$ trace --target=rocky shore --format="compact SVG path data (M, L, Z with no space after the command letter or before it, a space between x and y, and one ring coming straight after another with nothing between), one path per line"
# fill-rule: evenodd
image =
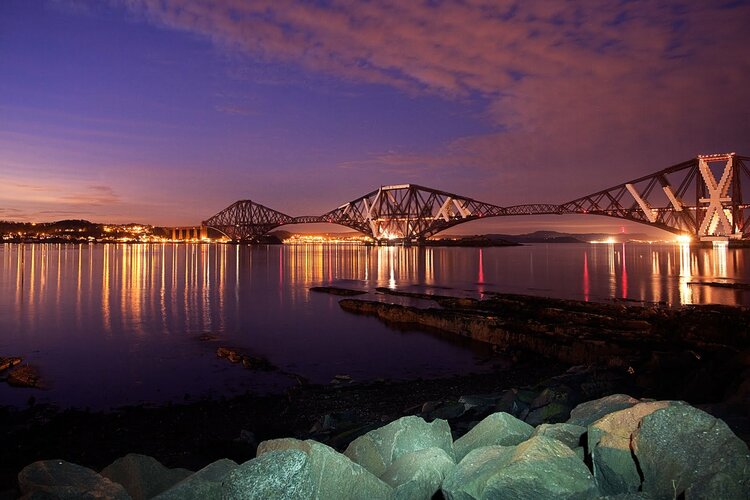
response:
M414 487L426 494L426 486L404 480L406 472L387 471L399 457L374 468L362 456L382 456L365 444L362 453L346 451L365 436L417 419L427 425L441 425L451 438L450 445L409 450L400 466L420 477L431 477L429 490L449 498L469 498L489 494L491 484L510 484L489 474L552 454L529 467L554 464L561 459L579 472L564 472L581 480L574 494L583 498L627 493L639 498L661 497L665 482L648 475L659 467L634 448L635 437L651 414L668 413L670 418L654 426L674 433L669 451L639 444L652 456L669 454L678 444L693 443L683 455L708 457L700 474L684 471L684 459L673 458L671 496L704 497L709 493L745 494L746 483L735 479L750 440L750 316L747 309L716 306L668 308L661 305L599 304L510 295L490 295L481 300L382 290L376 292L433 301L434 307L418 308L375 301L344 299L339 302L345 311L378 316L382 321L486 341L513 360L513 366L498 366L494 373L471 374L443 379L357 383L344 376L327 386L308 385L303 378L287 394L185 402L154 407L130 407L108 412L65 410L31 404L27 409L0 408L0 426L8 432L0 451L0 491L10 498L72 475L97 484L118 458L137 474L157 476L162 492L192 479L201 487L231 489L251 487L244 478L248 470L269 475L278 460L299 472L278 482L298 485L304 493L326 491L319 467L321 459L343 475L364 468L353 476L389 497L410 498ZM502 419L528 431L515 441L491 443L488 451L468 438L485 428L496 429ZM587 402L620 393L600 403L619 415L615 421L592 427L594 421L575 420ZM109 481L118 492L140 499L152 497L156 490L143 484L134 489L131 476ZM221 348L215 354L253 369L275 369L250 355ZM611 464L596 461L608 454L626 471L611 475ZM625 401L635 414L620 414L608 403ZM714 442L733 452L731 460L715 455ZM734 464L718 471L711 463ZM227 486L229 479L240 481L244 486ZM330 288L317 291L348 296ZM14 357L7 369L20 369ZM476 484L467 490L461 484Z
M257 446L256 457L239 464L229 459L219 459L194 472L184 469L169 469L151 457L131 453L114 461L100 472L58 459L38 461L23 468L18 475L19 492L29 497L49 498L184 499L308 499L315 498L428 500L435 497L455 500L488 498L509 499L564 498L595 499L616 497L639 498L666 498L745 499L750 497L750 450L722 421L681 401L642 401L620 393L576 406L565 423L541 424L535 427L505 412L491 412L464 432L451 427L448 421L438 418L429 422L419 416L406 416L354 438L342 453L313 439L282 438L264 441Z

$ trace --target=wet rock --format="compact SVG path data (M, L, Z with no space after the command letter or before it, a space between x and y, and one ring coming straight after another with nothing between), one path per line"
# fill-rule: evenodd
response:
M254 356L245 355L241 356L242 365L247 369L257 370L264 371L272 371L278 368L264 358L259 356Z
M252 448L257 448L258 444L257 438L253 432L243 429L241 429L239 437L234 439L234 442L241 443L248 446Z
M657 497L679 497L685 494L688 498L700 493L700 498L750 498L750 452L746 444L734 435L724 422L700 410L685 404L672 404L643 417L639 427L633 434L632 449L643 475L642 490Z
M570 387L561 384L561 386L545 388L531 403L525 415L522 412L523 420L530 425L535 426L544 423L552 423L563 422L568 419L572 408L572 401L574 400L573 391Z
M253 356L241 353L239 350L228 347L218 347L216 353L218 357L227 359L232 363L240 363L247 369L266 371L272 371L278 368L261 356Z
M227 459L222 459L208 465L202 469L189 476L162 493L156 496L155 499L160 500L201 500L213 498L219 498L221 494L222 482L226 476L238 466L234 461Z
M22 362L22 358L18 357L0 357L0 373L19 364Z
M8 374L7 382L12 386L18 387L39 388L43 387L41 376L37 367L29 364L23 364L12 369Z
M129 454L124 457L118 459L102 470L100 474L114 482L121 484L134 500L148 499L168 489L193 473L186 469L169 469L152 457L138 454Z
M425 422L422 418L415 416L406 416L365 434L352 441L345 451L345 455L355 462L360 464L378 477L400 456L410 452L431 448L441 448L450 458L454 456L452 437L450 427L445 420L437 419L431 423Z
M214 341L219 339L219 336L216 334L208 332L206 332L196 337L196 339L202 342Z
M267 453L285 450L299 450L308 456L312 486L312 498L326 499L330 498L367 499L390 498L393 493L391 487L373 475L370 471L329 447L325 445L312 440L302 441L290 438L263 441L258 447L258 456L261 457Z
M486 408L495 408L507 391L498 393L484 394L463 395L459 397L458 402L464 404L467 410L475 408L483 409Z
M307 453L298 450L291 449L279 451L272 451L242 464L227 474L222 482L221 497L225 499L254 499L263 500L272 498L297 499L308 499L312 497L313 486L310 474L310 465Z
M356 413L353 411L345 411L341 412L335 412L323 415L315 422L310 430L310 433L324 432L338 430L349 429L360 425L362 423L358 422Z
M537 391L518 389L514 389L505 390L495 408L495 412L504 412L518 418L522 415L527 415L530 404L539 394Z
M585 436L588 428L566 423L556 423L554 424L542 424L536 427L531 437L538 436L544 436L558 440L573 450L580 459L584 460L584 448L583 448Z
M21 470L18 476L18 483L21 494L43 498L70 499L93 499L97 498L126 499L130 498L123 486L108 479L85 467L60 460L46 460L32 463Z
M639 491L641 484L641 477L636 463L631 452L631 436L638 427L643 417L668 406L673 403L663 401L659 402L640 403L629 408L610 413L588 426L588 449L591 459L594 476L601 492L607 495L614 495L622 493L631 493Z
M453 420L462 417L466 412L466 404L458 402L445 401L447 402L439 402L429 405L430 404L423 405L423 410L420 415L426 420L431 421L435 419ZM429 410L425 411L425 407Z
M339 287L325 286L319 286L315 287L311 287L310 290L317 292L326 293L339 296L351 296L362 295L368 293L368 292L360 290L348 289Z
M606 415L613 412L632 407L640 402L639 400L630 396L623 394L614 394L605 397L579 404L571 412L567 423L586 427Z
M394 461L379 478L393 488L393 498L406 500L415 499L431 499L439 489L446 475L455 467L455 462L440 448L431 448L404 454Z
M455 458L460 462L468 453L477 448L494 445L516 445L528 439L535 430L532 426L506 413L500 412L489 415L463 436L454 442Z
M476 449L469 453L446 477L441 488L446 498L453 500L488 498L499 499L576 498L591 498L597 495L596 485L591 474L587 468L568 447L556 440L542 436L536 436L516 446L489 446Z

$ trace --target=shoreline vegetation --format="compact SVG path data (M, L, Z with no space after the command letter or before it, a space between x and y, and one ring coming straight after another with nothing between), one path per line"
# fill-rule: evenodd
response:
M262 395L248 394L231 398L186 401L155 406L134 406L99 412L31 404L24 409L0 407L0 426L8 431L0 455L0 491L16 489L16 476L23 467L37 460L59 459L99 470L128 453L149 455L165 465L195 470L224 457L242 463L254 457L259 441L288 437L317 440L341 452L358 436L404 416L417 415L428 421L438 418L448 420L456 438L470 430L487 412L504 411L530 424L565 422L575 405L619 392L641 398L684 400L725 421L741 440L750 441L750 309L712 305L670 308L657 304L594 303L507 294L486 294L482 300L380 289L374 293L431 301L435 306L422 308L345 297L339 301L343 311L374 316L394 326L407 325L443 335L457 335L488 343L512 363L497 363L493 372L424 380L358 382L343 374L327 385L310 385L302 378L284 394ZM314 291L346 296L358 294L359 290L324 287Z

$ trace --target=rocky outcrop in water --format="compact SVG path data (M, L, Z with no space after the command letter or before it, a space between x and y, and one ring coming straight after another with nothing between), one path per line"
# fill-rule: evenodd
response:
M431 499L439 490L446 499L505 498L567 498L596 499L601 497L746 499L750 497L750 452L746 444L736 437L723 422L681 401L639 401L622 394L579 405L568 423L530 427L506 413L493 414L454 442L445 421L436 420L431 424L417 417L404 417L372 431L354 441L344 455L314 440L280 439L260 443L257 457L239 465L223 459L174 483L188 472L167 469L146 456L127 456L98 474L89 469L60 461L35 462L22 470L18 477L22 493L32 496L64 498L148 498L167 483L173 484L155 498L366 498ZM126 487L103 476L119 477ZM585 425L578 424L596 418Z

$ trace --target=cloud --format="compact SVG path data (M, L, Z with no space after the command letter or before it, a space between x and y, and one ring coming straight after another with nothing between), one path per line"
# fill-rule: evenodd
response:
M235 105L217 105L214 109L219 112L231 115L251 116L259 114L253 109L247 107Z
M574 169L580 177L564 198L661 168L698 154L749 147L745 130L750 108L750 60L747 56L746 22L750 17L750 3L687 2L642 0L590 2L586 0L485 1L479 0L425 2L332 0L325 2L282 0L128 0L123 3L136 15L162 26L204 35L221 47L259 61L282 63L352 82L390 86L412 95L438 95L446 99L484 102L489 133L453 139L436 150L375 153L367 159L344 163L342 167L377 166L385 171L416 175L428 168L458 172L461 168L485 179L508 182L508 196L536 194L512 182L521 168L541 198L558 181L564 184Z
M60 202L76 206L107 206L119 203L120 198L111 187L102 185L91 185L80 191L64 195L60 197Z

